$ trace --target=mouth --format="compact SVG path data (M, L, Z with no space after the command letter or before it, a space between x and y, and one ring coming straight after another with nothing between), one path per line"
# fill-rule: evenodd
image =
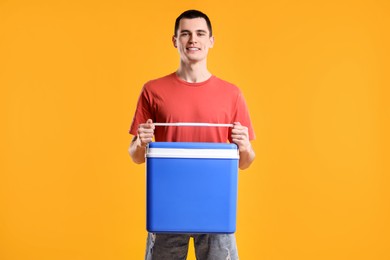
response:
M199 51L200 49L201 48L193 47L187 47L186 49L190 51Z

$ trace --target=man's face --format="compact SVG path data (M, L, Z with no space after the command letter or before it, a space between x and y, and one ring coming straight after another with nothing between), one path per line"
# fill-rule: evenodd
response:
M214 38L210 37L210 33L206 23L205 19L201 18L195 18L193 19L181 19L179 25L177 32L177 37L173 36L173 41L174 45L178 50L182 61L191 63L206 60L209 48L212 48L214 43Z

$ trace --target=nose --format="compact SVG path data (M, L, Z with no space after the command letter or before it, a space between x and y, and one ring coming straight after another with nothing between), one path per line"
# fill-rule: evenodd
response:
M195 34L191 34L189 40L190 43L196 43L197 41L196 35Z

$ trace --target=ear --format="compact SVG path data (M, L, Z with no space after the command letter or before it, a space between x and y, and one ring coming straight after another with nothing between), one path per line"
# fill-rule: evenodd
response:
M213 48L215 41L215 40L214 36L212 36L210 37L210 41L211 43L210 48Z
M172 42L174 47L177 48L177 43L176 42L177 38L174 36L172 36Z

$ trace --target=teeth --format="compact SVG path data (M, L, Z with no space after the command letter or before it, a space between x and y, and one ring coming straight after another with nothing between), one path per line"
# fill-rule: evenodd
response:
M199 48L187 48L190 50L199 50Z

